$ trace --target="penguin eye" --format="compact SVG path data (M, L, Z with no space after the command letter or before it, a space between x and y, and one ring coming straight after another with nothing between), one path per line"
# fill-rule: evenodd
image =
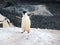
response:
M27 15L30 16L30 14Z
M7 18L4 19L7 20Z

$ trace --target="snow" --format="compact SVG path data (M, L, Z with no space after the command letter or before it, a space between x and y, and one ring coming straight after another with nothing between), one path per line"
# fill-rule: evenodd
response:
M31 11L30 13L34 13L36 15L48 16L53 16L53 14L47 9L46 5L34 5L35 7L35 11Z
M28 34L27 32L21 33L22 32L21 28L13 27L9 27L11 28L0 28L0 45L60 45L60 34L59 36L60 32L59 30L54 30L48 29L50 30L46 29L41 29L37 28L39 29L33 28L30 29L30 33Z

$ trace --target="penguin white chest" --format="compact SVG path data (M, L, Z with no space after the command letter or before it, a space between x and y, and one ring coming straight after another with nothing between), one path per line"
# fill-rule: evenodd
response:
M30 30L31 22L29 16L23 16L22 18L22 22L21 27L23 31L29 31Z

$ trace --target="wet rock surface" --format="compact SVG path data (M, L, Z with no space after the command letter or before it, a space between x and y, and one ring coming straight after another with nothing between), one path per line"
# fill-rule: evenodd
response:
M19 16L19 17L22 17L22 12L24 9L27 10L28 12L33 12L33 11L36 11L35 14L30 17L32 25L31 26L32 28L44 28L44 29L47 28L47 29L59 29L60 30L60 4L57 3L48 3L47 5L46 3L40 4L39 5L22 5L22 4L17 4L16 5L13 3L14 1L11 2L11 1L10 2L9 1L5 1L4 3L1 2L1 4L0 4L0 12L2 15L6 16L7 18L10 19L11 22L12 22L14 25L18 27L21 27L21 19L16 18L15 16ZM45 9L43 11L41 11L41 8L44 7ZM40 5L44 5L44 6L40 7ZM9 2L8 4L7 2ZM53 15L51 16L51 15ZM16 2L16 1L15 2ZM45 7L44 7L45 6ZM45 14L45 15L44 15Z

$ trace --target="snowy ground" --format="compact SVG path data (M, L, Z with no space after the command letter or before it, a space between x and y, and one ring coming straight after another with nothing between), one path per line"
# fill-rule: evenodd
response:
M60 45L60 37L59 33L60 35L60 30L51 30L45 29L41 29L37 28L39 29L31 28L29 35L27 32L23 33L21 33L21 28L14 27L16 28L0 28L0 45Z

